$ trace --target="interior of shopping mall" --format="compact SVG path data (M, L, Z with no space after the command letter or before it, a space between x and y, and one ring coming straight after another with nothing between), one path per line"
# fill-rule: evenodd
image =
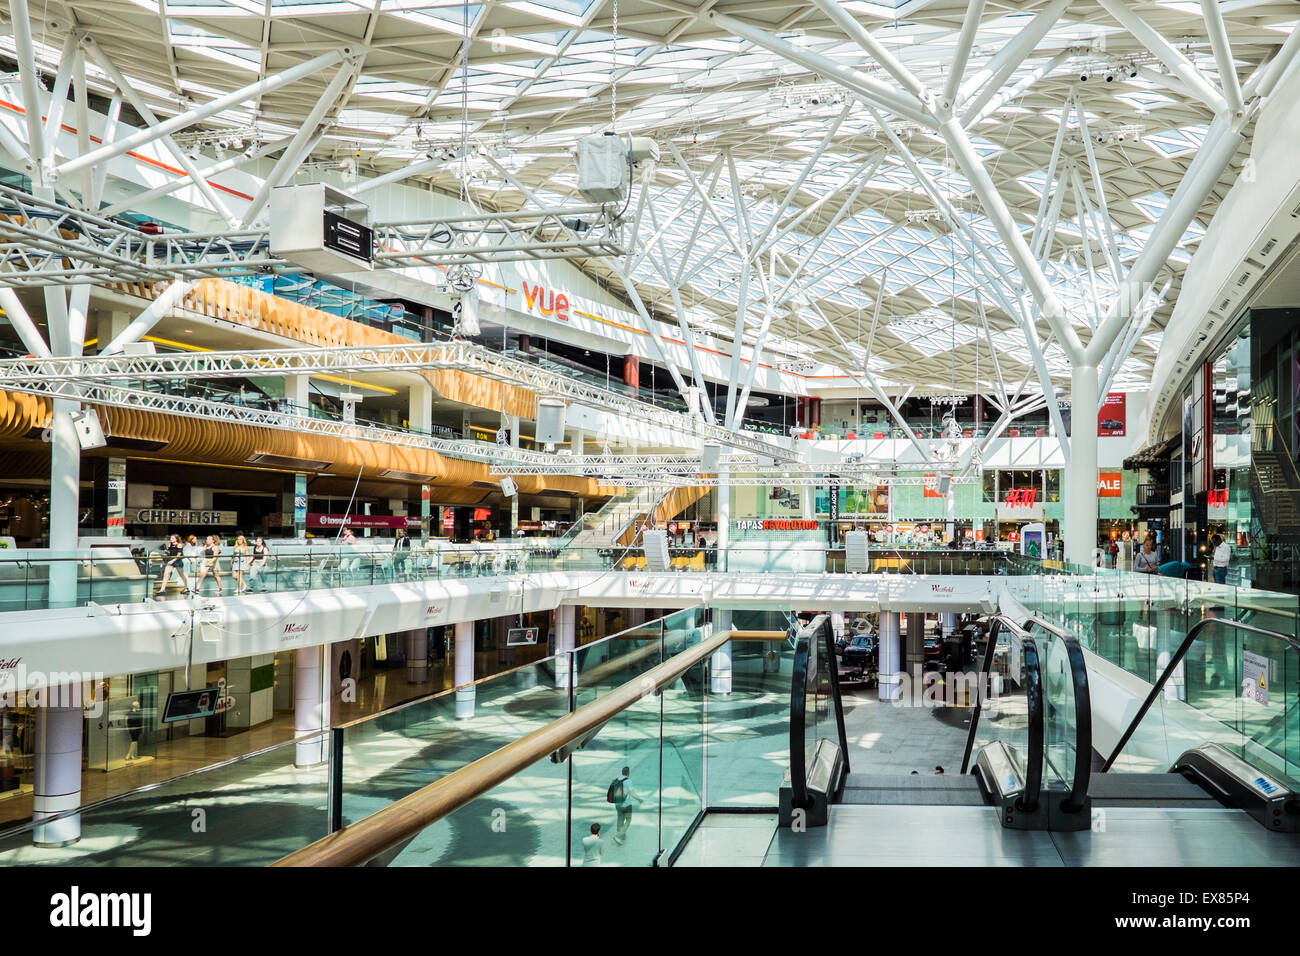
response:
M34 875L175 866L259 869L575 867L1280 867L1300 864L1300 83L1300 7L1280 0L159 0L9 0L0 7L0 865Z

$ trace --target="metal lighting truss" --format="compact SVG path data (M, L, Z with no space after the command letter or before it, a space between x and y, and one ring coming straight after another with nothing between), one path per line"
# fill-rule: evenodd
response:
M734 431L561 375L466 342L434 344L285 349L230 352L174 353L147 355L112 354L72 358L35 357L0 361L0 389L31 394L75 397L76 391L51 391L67 385L83 387L105 383L175 379L186 380L330 373L358 374L439 369L460 370L613 413L707 443L720 444L771 459L792 459L794 452L753 432ZM125 404L104 399L86 399L111 404Z
M314 417L220 402L190 396L166 394L104 381L86 381L68 377L55 377L5 385L6 389L58 400L117 407L274 429L301 432L431 451L462 459L484 462L495 465L512 465L522 462L542 463L552 457L541 453L476 441L447 439L352 422Z
M186 278L303 271L302 267L271 255L267 228L254 228L216 233L148 234L130 225L7 186L0 186L0 287L42 287L93 282L150 282ZM602 207L587 205L502 212L374 224L377 268L398 268L550 258L592 257L622 254L616 227L606 222ZM571 228L574 217L589 217L589 227L579 233Z

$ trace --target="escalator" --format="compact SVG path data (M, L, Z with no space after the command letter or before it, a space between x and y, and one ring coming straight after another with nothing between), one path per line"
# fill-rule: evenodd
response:
M897 774L852 772L829 620L822 616L802 628L797 635L791 690L790 753L791 774L781 792L781 826L823 826L828 822L831 806L897 806L996 807L999 824L1010 829L1076 830L1088 828L1091 737L1091 715L1083 653L1074 637L1036 619L1027 630L1004 616L991 619L990 637L977 680L961 774ZM989 689L1000 686L993 667L1003 637L1007 637L1007 654L1015 656L1014 679L1023 692L989 706Z
M1190 628L1100 769L1093 787L1094 801L1099 808L1120 807L1227 809L1251 817L1268 830L1280 834L1300 834L1300 788L1288 775L1296 701L1283 699L1280 717L1247 733L1244 725L1239 729L1206 719L1207 713L1179 696L1175 678L1181 678L1189 653L1213 631L1233 633L1259 650L1271 649L1271 656L1281 656L1283 673L1293 668L1300 646L1295 637L1241 620L1208 617ZM1245 706L1244 690L1239 698L1235 687L1231 694ZM1195 729L1212 739L1195 740Z

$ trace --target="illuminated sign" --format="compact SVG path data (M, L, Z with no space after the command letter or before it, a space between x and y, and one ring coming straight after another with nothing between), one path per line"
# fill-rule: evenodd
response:
M1122 497L1122 472L1114 471L1105 471L1098 474L1097 497Z
M749 519L736 521L737 530L793 531L818 530L818 521L809 519Z
M1004 506L1009 508L1014 507L1024 507L1031 508L1035 505L1036 501L1037 488L1030 487L1026 488L1011 489L1008 493L1004 501Z
M563 321L569 321L569 312L570 304L566 294L549 291L540 285L531 285L526 281L522 281L522 287L526 306L529 311L535 311L546 317L552 316Z
M1212 507L1222 507L1227 505L1227 489L1212 489L1207 492L1207 506Z

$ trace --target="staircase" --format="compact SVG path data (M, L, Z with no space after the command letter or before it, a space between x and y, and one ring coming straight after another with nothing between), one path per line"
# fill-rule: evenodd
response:
M640 529L647 522L658 528L707 494L710 489L705 485L669 489L666 493L660 488L641 488L614 496L597 512L587 514L559 540L559 547L596 548L608 548L616 545L633 546L639 543Z
M1285 444L1276 433L1274 426L1256 424L1252 452L1251 489L1259 514L1262 527L1273 533L1300 533L1300 476Z

